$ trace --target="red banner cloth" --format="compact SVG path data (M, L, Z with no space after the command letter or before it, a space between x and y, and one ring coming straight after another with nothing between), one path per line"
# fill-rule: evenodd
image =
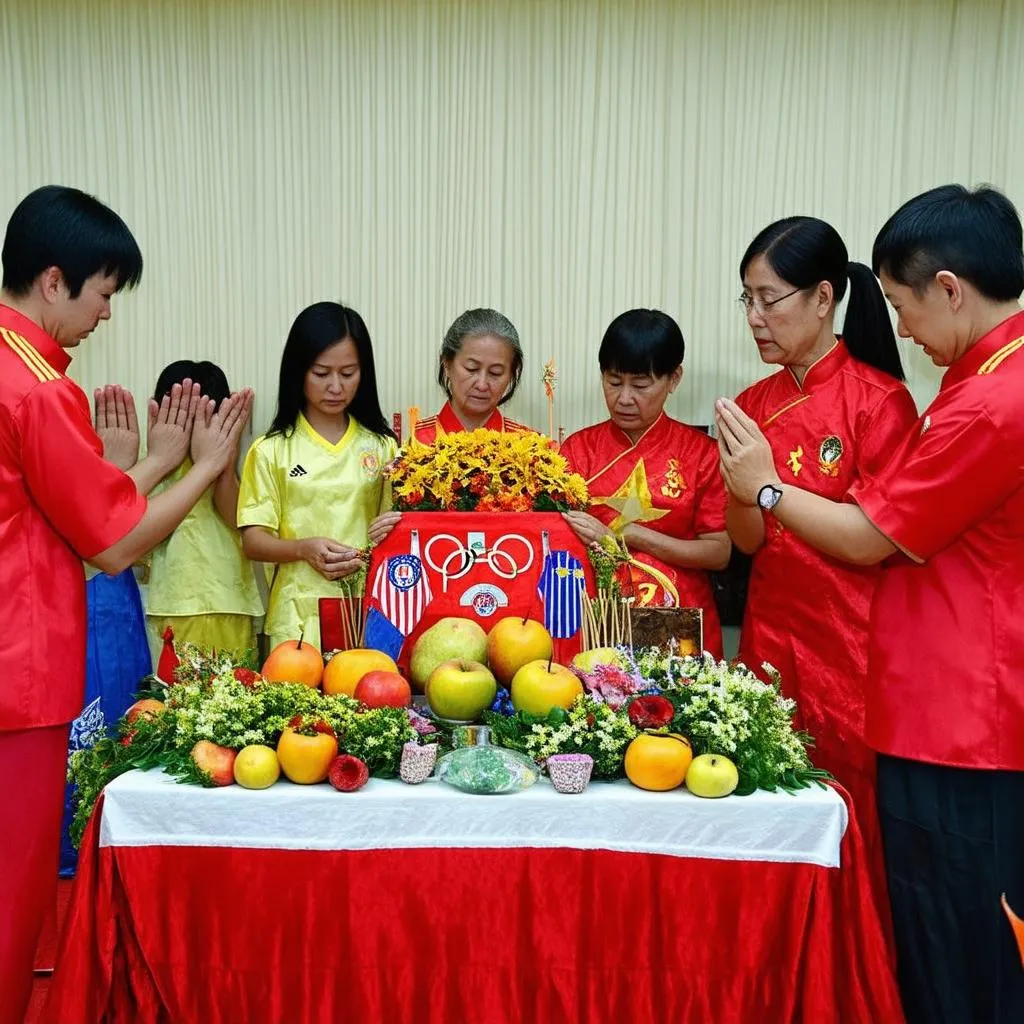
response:
M544 561L544 534L550 551L566 551L582 563L588 594L595 594L595 578L586 549L559 513L510 513L406 512L390 535L373 549L367 577L366 608L381 604L371 596L380 566L391 556L416 554L413 532L417 533L418 551L432 594L416 627L407 636L398 662L407 671L412 647L420 634L443 617L466 617L478 622L486 632L503 616L518 615L544 622L544 606L537 590ZM555 641L554 660L566 665L583 647L580 633L570 638ZM472 556L467 553L475 548L478 553Z
M852 815L842 846L841 870L800 864L728 861L562 849L423 849L317 852L211 847L98 847L98 813L86 836L45 1019L59 1024L276 1023L342 1020L493 1024L562 1020L615 1023L644 1020L832 1024L901 1024L903 1017L856 822Z

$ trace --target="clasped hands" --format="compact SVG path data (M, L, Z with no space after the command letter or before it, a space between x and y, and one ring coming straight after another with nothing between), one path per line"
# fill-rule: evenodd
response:
M737 503L755 507L759 491L767 484L778 486L780 482L770 445L755 421L745 414L735 402L725 397L716 401L715 412L720 458L720 470L726 487Z
M190 454L194 463L216 461L222 471L235 462L242 430L251 413L254 393L249 389L233 393L217 407L214 401L201 395L200 385L187 379L181 384L176 384L160 402L150 398L147 404L147 458L159 463L165 474L173 471ZM94 391L94 419L96 431L103 445L104 457L124 471L132 469L139 461L140 432L134 399L130 391L118 385L107 385Z

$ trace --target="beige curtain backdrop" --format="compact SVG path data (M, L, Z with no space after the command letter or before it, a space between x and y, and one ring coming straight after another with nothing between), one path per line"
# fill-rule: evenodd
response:
M233 385L257 388L256 430L264 428L273 410L279 355L291 320L304 305L327 297L345 300L365 315L375 343L385 412L418 405L426 416L441 403L434 376L439 341L450 319L471 305L495 305L519 326L528 357L523 385L510 411L518 419L547 428L541 364L552 356L558 364L557 421L570 430L603 417L595 354L605 325L621 310L640 305L660 307L679 319L688 343L685 379L669 408L690 422L707 423L715 396L734 393L764 373L737 307L739 256L754 233L776 217L802 212L830 219L862 261L883 219L907 197L942 181L995 182L1024 207L1024 3L938 0L677 0L673 2L355 2L168 0L4 0L0 8L0 220L31 188L50 181L78 185L115 206L139 237L147 263L142 287L115 300L114 320L84 344L73 369L84 387L119 381L144 396L167 361L188 356L219 361ZM914 351L906 362L918 402L933 395L938 374Z

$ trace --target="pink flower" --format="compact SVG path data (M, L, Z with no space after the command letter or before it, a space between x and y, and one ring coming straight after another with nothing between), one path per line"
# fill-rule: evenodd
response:
M642 688L642 681L630 672L616 666L606 665L598 665L593 672L587 673L577 670L585 688L592 697L603 702L614 710L621 708L631 696Z
M419 735L427 735L435 733L438 729L431 723L429 719L419 713L414 709L410 707L407 711L408 720Z

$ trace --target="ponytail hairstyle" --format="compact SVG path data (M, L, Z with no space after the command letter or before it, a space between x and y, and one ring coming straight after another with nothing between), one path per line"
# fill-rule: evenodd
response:
M356 310L335 302L324 301L309 306L298 315L290 330L281 359L277 409L268 434L291 434L305 405L305 379L309 369L324 351L345 340L351 340L357 351L360 368L360 384L346 412L378 436L395 439L394 433L388 424L380 407L372 345L366 324Z
M895 335L882 291L872 271L863 264L849 261L847 249L838 233L831 225L817 218L797 216L778 220L762 230L749 245L740 263L740 276L742 280L750 263L758 256L763 256L774 272L794 288L809 289L824 281L830 282L836 304L843 300L849 284L850 296L841 334L851 356L901 381L905 379Z

